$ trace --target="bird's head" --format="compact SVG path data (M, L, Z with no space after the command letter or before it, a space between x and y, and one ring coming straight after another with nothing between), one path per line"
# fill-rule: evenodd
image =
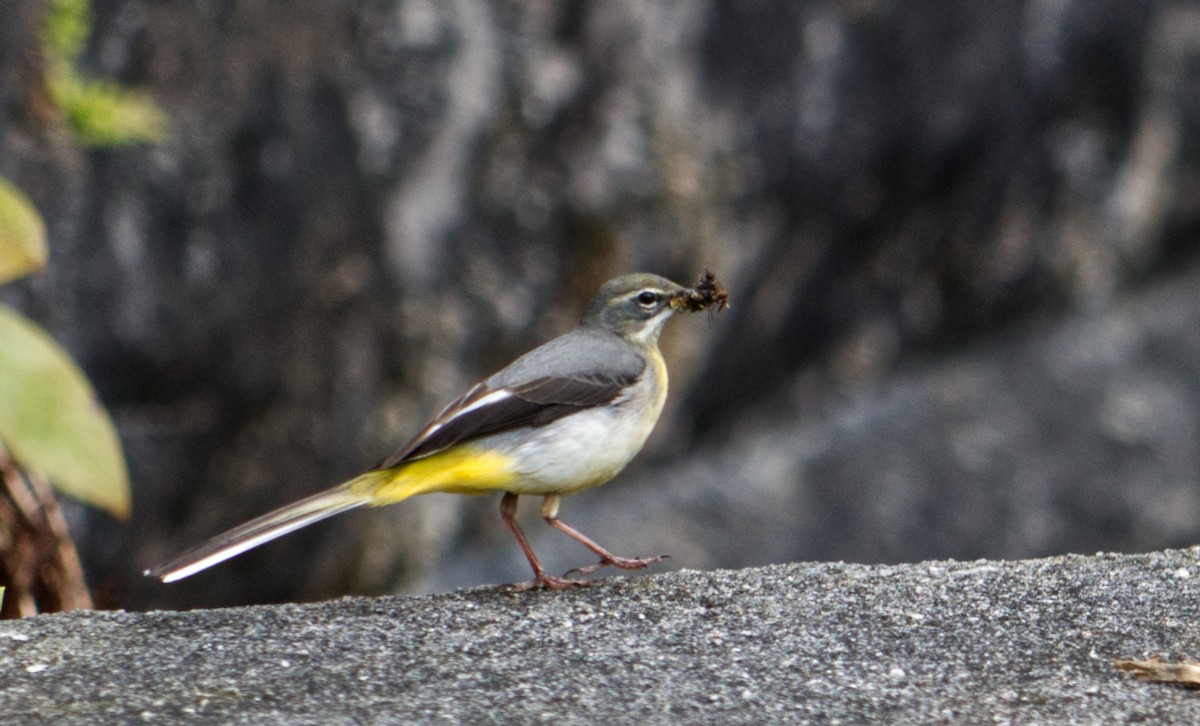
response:
M688 289L660 276L646 273L635 273L616 278L604 284L585 312L581 324L596 327L615 333L635 345L652 345L656 343L664 323L679 309L673 302L687 293Z

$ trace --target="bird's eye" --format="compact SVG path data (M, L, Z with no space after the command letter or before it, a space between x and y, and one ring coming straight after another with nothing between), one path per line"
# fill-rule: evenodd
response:
M654 292L648 291L643 291L638 295L636 299L639 304L643 306L653 306L658 300L658 296Z

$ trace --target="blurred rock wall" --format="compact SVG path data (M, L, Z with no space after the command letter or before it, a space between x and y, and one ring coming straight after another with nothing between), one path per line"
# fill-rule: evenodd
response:
M126 526L74 507L71 516L100 604L136 607L313 598L348 591L437 588L523 576L491 501L436 496L314 528L171 589L140 579L140 569L227 526L349 476L385 455L463 386L568 326L607 277L644 268L690 283L707 264L735 295L729 314L677 322L664 341L674 380L671 406L646 454L619 482L566 503L563 516L621 552L667 547L678 563L730 566L788 558L1012 557L1084 549L1150 548L1195 541L1197 392L1191 324L1143 334L1161 319L1186 321L1200 281L1177 274L1197 261L1200 13L1191 3L1046 0L985 5L947 0L912 5L871 0L788 2L286 2L94 0L96 26L84 70L149 88L173 120L171 139L152 147L84 151L74 144L43 90L36 34L43 2L11 0L0 35L0 172L27 190L50 222L53 261L45 274L0 292L46 326L79 358L118 421L135 480L135 520ZM1099 347L1088 321L1116 320L1125 326L1127 378L1162 360L1177 361L1172 384L1124 399L1102 384L1053 398L1037 383L1062 375L1063 340ZM1170 452L1139 443L1170 403ZM580 565L575 544L545 540L548 560ZM1171 515L1169 527L1137 508L1146 501ZM1112 435L1135 443L1104 448Z

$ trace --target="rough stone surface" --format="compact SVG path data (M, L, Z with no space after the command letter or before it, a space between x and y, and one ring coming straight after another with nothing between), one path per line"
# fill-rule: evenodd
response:
M1191 689L1136 681L1113 668L1113 659L1200 655L1196 602L1200 601L1200 548L1140 555L1071 556L1029 561L928 562L902 565L796 564L735 571L696 572L607 580L593 589L560 593L522 593L483 589L426 597L354 598L318 604L174 612L76 612L0 624L0 710L6 723L84 724L146 722L289 724L478 722L631 723L1194 723L1200 720L1200 697Z

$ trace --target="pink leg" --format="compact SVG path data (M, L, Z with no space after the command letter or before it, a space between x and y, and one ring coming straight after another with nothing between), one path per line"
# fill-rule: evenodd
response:
M525 535L516 522L514 517L518 501L518 495L506 492L501 499L500 512L502 519L512 532L534 572L535 578L531 581L513 584L512 588L519 591L534 589L546 589L559 590L577 587L585 587L591 585L590 581L579 579L574 580L549 576L541 566Z
M556 495L551 495L544 498L541 511L544 519L548 524L563 532L582 544L602 559L598 563L585 567L572 569L566 573L567 577L575 572L581 575L587 575L606 566L612 566L622 569L631 570L642 569L665 558L665 555L643 558L623 558L611 553L589 538L560 520L557 515L560 497Z

